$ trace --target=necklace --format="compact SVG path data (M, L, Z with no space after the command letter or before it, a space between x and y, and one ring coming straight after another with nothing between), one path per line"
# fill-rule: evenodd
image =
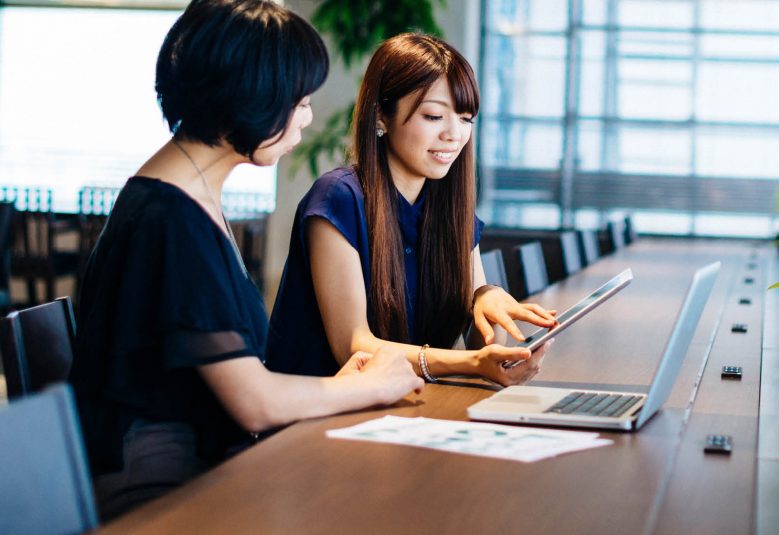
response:
M232 230L228 222L220 205L217 201L210 188L204 174L191 156L178 142L175 138L171 141L183 154L189 161L199 176L210 200L217 213L224 223L227 230L228 240L241 268L245 276L249 277L248 271L245 265Z

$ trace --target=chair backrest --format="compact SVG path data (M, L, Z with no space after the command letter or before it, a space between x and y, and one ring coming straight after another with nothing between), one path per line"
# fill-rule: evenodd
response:
M14 203L9 201L0 201L0 248L4 251L10 248L12 239L12 229L13 215L15 211Z
M78 194L79 213L85 215L91 215L108 216L111 211L121 189L118 187L94 186L85 186L79 189Z
M579 241L581 256L584 265L589 265L594 263L600 256L598 237L595 231L587 229L588 230L576 230Z
M503 259L502 251L499 248L488 252L481 253L481 257L487 284L499 286L509 293L509 288L506 270Z
M541 242L535 241L529 243L523 244L515 248L518 257L524 285L523 298L541 291L547 287L549 283Z
M0 462L3 474L0 478L0 533L27 534L56 533L79 533L96 528L98 524L94 498L79 424L70 387L65 384L59 384L39 394L30 396L0 408Z
M607 222L605 229L601 233L601 252L603 255L613 253L625 247L625 223L621 220Z
M27 288L27 304L32 305L54 300L55 294L55 279L64 276L77 276L78 260L78 251L68 243L77 245L80 231L77 214L59 214L54 211L54 190L50 188L32 187L0 187L0 199L13 202L16 209L13 221L13 243L11 259L11 267L14 277L25 279ZM44 280L46 297L38 299L37 281Z
M73 343L75 335L75 322L72 305L69 296L57 300L20 311L13 311L0 321L0 349L7 386L8 397L13 398L26 395L42 389L49 384L66 380L73 360Z
M581 270L582 266L582 260L579 245L579 240L575 231L565 231L560 234L560 241L564 271L565 271L565 276L569 276Z
M0 201L0 311L10 306L10 286L11 264L11 254L13 230L13 221L15 209L13 202L7 201Z
M78 195L79 217L79 249L80 259L79 271L81 272L85 266L86 262L100 235L120 191L119 187L85 186L79 189Z
M4 187L0 193L0 197L7 201L12 202L17 210L14 222L14 241L13 254L16 259L27 259L47 257L53 249L53 234L50 228L56 216L52 210L53 204L53 190L49 188L31 187Z
M242 220L230 223L234 230L239 230L234 233L238 236L240 251L246 267L261 293L264 289L265 255L268 230L268 217L266 213L257 213L249 219Z
M631 215L626 215L624 218L624 240L626 245L633 243L637 240L638 236L634 225L633 220Z

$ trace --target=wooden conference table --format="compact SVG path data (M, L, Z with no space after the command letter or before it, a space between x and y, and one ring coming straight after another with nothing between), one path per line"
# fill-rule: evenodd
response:
M776 364L776 331L770 326L763 337L764 307L775 325L778 309L766 287L777 278L774 248L762 242L642 239L539 294L533 301L563 310L625 267L632 267L636 279L621 294L558 337L533 384L647 390L693 272L706 263L722 259L723 267L667 405L639 433L602 433L614 441L613 445L527 464L415 448L326 438L324 432L388 414L465 420L467 406L493 393L489 389L470 385L428 385L421 395L411 395L393 407L326 418L295 424L165 497L103 527L106 533L513 533L750 533L776 530L777 448L776 393L758 433L760 410L761 353L767 352ZM735 444L731 455L703 454L706 434L731 434ZM742 365L742 380L724 380L719 376L722 365ZM775 369L766 387L766 391L776 392L779 376ZM734 323L746 324L747 333L730 332ZM758 449L758 440L771 442Z

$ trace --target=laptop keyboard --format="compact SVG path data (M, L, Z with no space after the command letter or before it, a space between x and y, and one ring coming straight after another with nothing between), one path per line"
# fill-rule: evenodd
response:
M643 396L624 394L601 394L589 392L573 392L543 412L550 413L584 415L593 416L620 417L632 407Z

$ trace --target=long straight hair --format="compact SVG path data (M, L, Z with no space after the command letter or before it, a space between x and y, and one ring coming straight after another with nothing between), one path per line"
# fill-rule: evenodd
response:
M405 297L405 273L402 242L398 221L398 195L389 170L386 138L377 138L376 131L379 112L387 118L395 116L399 99L418 92L410 114L401 120L407 121L421 103L430 87L441 78L447 80L457 113L477 114L479 106L478 86L472 69L463 56L447 43L432 36L406 33L383 42L372 57L362 82L355 107L353 122L354 145L353 152L354 163L364 193L371 254L369 304L371 327L379 338L409 342ZM417 338L437 347L450 347L465 326L472 300L472 251L474 242L475 179L473 145L470 138L444 178L427 181L424 213L419 242L419 299L416 330Z

